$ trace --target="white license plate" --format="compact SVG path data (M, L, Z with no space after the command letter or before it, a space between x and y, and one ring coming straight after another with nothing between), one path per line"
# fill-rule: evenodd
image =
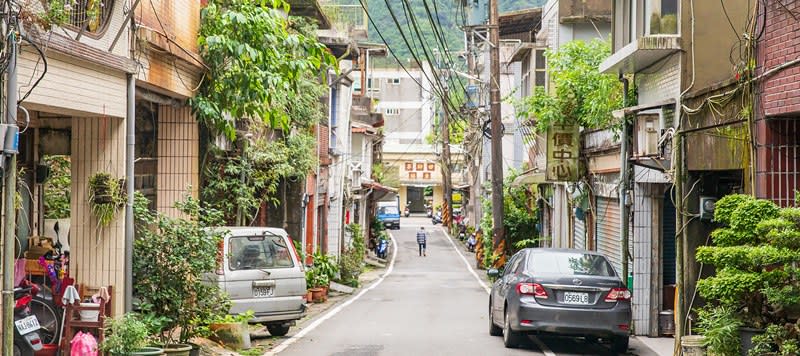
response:
M259 297L269 297L273 296L275 290L271 287L253 287L252 292L253 290L253 296L258 298Z
M589 303L589 297L588 293L564 292L563 304L567 304L588 305Z
M31 315L23 319L15 321L15 325L20 335L24 335L38 330L40 329L40 325L35 315Z

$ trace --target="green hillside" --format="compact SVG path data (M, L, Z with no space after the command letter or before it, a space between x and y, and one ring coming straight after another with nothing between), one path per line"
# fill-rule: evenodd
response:
M412 18L403 6L404 1L388 0L367 0L369 15L378 27L387 44L400 59L407 60L412 58L409 45L420 58L424 59L424 47L430 52L434 48L441 48L445 46L449 51L458 51L463 50L464 44L463 33L458 29L458 24L463 23L463 13L457 4L461 2L457 0L409 0L413 14L416 19L418 30L413 26ZM546 0L500 0L500 12L503 12L542 6ZM369 31L370 42L383 43L375 27L370 24ZM432 18L437 28L441 28L442 40L437 39L431 26ZM391 9L402 29L402 34L391 15L387 3L391 5ZM418 41L421 36L424 41ZM429 5L427 10L425 4Z

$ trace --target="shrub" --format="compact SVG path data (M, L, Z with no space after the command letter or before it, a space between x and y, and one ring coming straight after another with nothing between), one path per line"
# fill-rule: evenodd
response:
M767 200L748 200L738 206L734 211L733 215L735 218L730 221L730 227L734 230L752 239L756 237L756 227L761 221L778 217L780 208L772 202ZM757 242L748 240L749 243Z
M201 279L203 274L212 272L217 267L218 245L225 232L208 228L221 222L221 214L217 211L201 206L198 201L190 197L183 202L176 205L188 218L171 218L147 209L148 200L138 192L135 199L136 238L134 244L133 268L134 276L134 293L143 303L151 306L152 312L169 320L164 326L161 341L165 343L171 341L171 333L166 332L179 325L182 330L178 341L183 342L194 336L193 331L198 329L201 317L228 311L226 300L219 288L202 283Z
M731 219L734 211L743 203L749 201L754 200L754 198L748 195L740 194L732 194L723 197L716 202L714 212L714 221L727 225L730 225Z
M366 253L366 249L362 232L360 225L356 224L351 224L346 227L351 236L350 244L345 249L340 258L339 264L340 278L340 283L353 287L357 287L359 283L358 279L363 270L363 260Z
M127 313L117 317L106 321L104 331L105 337L100 347L101 350L108 352L112 354L125 355L130 354L147 346L149 337L150 336L147 324L142 321L137 314Z

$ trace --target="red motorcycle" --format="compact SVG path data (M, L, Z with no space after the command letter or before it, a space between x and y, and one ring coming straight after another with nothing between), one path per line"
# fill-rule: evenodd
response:
M14 333L14 341L13 346L14 356L22 356L33 355L35 352L43 349L43 341L39 333L41 327L38 319L31 309L31 302L38 293L40 289L35 284L29 283L23 283L21 286L14 289L14 298L15 302L14 311L14 322L15 326Z

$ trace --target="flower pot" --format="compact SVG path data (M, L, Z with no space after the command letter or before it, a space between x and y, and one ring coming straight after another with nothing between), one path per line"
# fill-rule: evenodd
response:
M312 288L308 290L312 293L312 299L310 299L314 302L321 302L324 297L324 290L321 288L316 287L318 288Z
M168 344L163 347L164 355L171 356L189 356L193 346L186 344Z
M208 326L212 333L210 339L232 349L247 349L251 348L250 335L247 323L213 323Z
M312 290L308 290L306 295L305 298L305 299L307 303L311 303L313 300L313 293L310 291Z
M130 353L123 354L117 353L111 353L111 355L118 356L156 356L165 354L162 349L155 347L146 347Z
M741 353L743 356L747 356L749 352L753 347L753 343L752 340L753 336L759 335L764 333L766 331L763 329L758 329L746 327L740 327L739 330L740 339L741 347Z
M94 322L98 321L100 310L79 310L81 321L90 321ZM80 307L94 307L99 308L99 303L80 303Z
M102 194L102 195L97 194L94 196L94 200L93 200L95 204L109 204L113 202L113 199L111 195L106 194Z
M199 345L193 343L189 343L190 346L191 344L190 356L200 356L201 352L200 353L201 349Z
M55 356L57 353L58 349L58 345L54 344L44 344L42 350L34 352L34 356Z

